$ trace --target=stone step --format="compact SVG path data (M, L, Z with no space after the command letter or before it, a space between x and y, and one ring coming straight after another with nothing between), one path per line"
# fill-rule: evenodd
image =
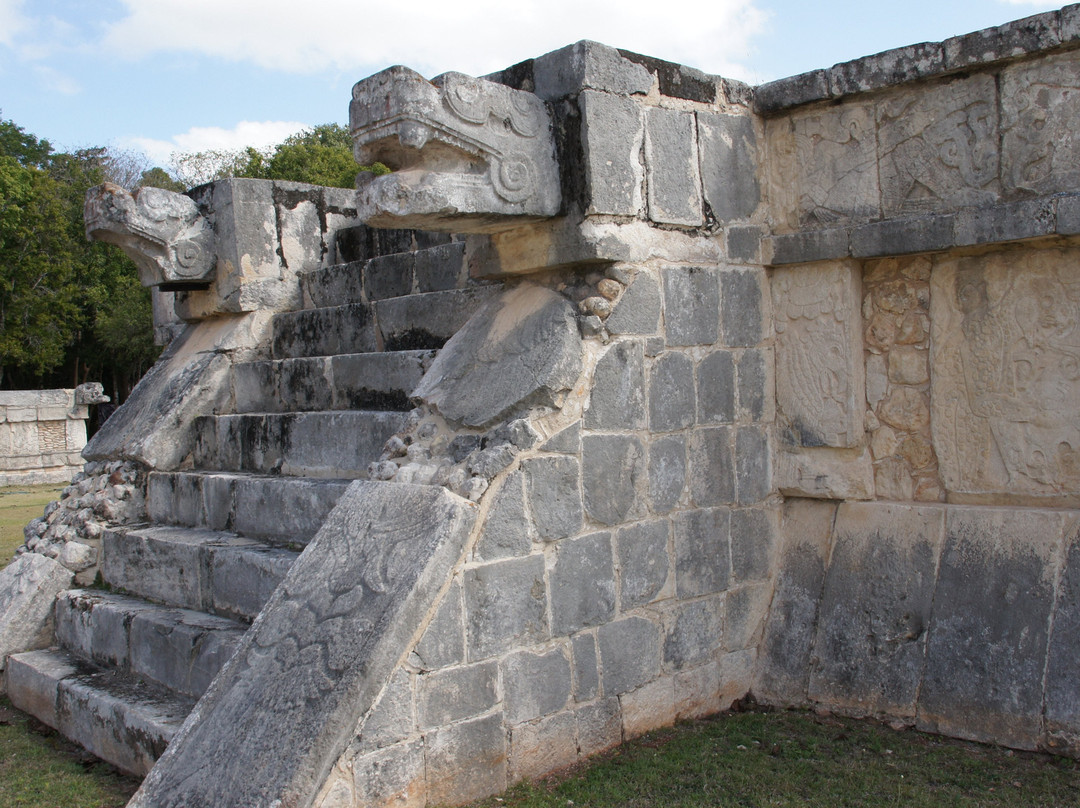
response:
M231 656L246 630L246 626L234 620L187 609L162 606L129 596L94 590L70 590L61 594L55 605L56 640L64 650L82 659L156 684L181 695L196 699L201 696L224 664Z
M301 310L276 314L273 319L273 334L271 344L271 356L275 359L315 356L324 356L348 353L378 351L372 305L364 303L352 303L332 307Z
M155 524L205 528L236 533L246 537L263 539L285 545L304 545L313 536L351 480L256 475L240 472L182 472L152 472L147 477L147 511L149 520Z
M464 241L434 246L426 249L374 257L370 259L336 265L304 274L300 279L305 301L310 308L334 306L350 303L367 302L413 294L461 288L470 285L464 254Z
M378 458L387 439L405 427L407 415L402 412L340 410L320 412L258 413L201 417L196 420L196 440L193 459L195 469L273 473L294 476L332 478L365 478L367 465Z
M209 613L249 622L255 617L286 574L298 555L297 551L270 545L230 533L201 529L161 526L137 529L114 529L103 532L102 578L107 584L118 590L169 606Z
M384 351L402 351L440 347L461 328L481 305L502 289L502 284L489 285L424 293L386 299L374 303L379 333Z
M34 716L100 758L137 777L144 776L163 752L191 710L193 701L116 671L103 670L56 648L12 655L7 661L6 684L9 698L17 708Z
M232 367L232 382L234 409L238 413L365 409L406 410L411 407L409 396L436 356L435 350L344 354L331 357L312 357L278 360L268 360L237 364Z

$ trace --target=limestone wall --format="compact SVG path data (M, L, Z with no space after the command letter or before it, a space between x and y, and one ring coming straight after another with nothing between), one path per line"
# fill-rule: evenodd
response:
M80 453L86 442L87 405L77 402L75 389L33 391L0 391L0 486L67 482L83 467Z

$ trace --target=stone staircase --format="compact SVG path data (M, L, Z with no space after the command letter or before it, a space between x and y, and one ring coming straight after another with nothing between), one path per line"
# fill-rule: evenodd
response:
M379 234L362 227L341 234L338 253L354 260L308 274L302 280L306 309L274 315L269 359L232 365L232 413L198 417L191 470L150 471L146 495L148 525L111 530L103 534L101 568L105 589L65 591L55 606L55 647L11 656L7 670L7 691L14 704L120 768L139 776L146 774L234 650L245 631L352 480L362 478L388 437L407 425L410 394L442 345L499 286L471 284L464 266L463 244L410 230ZM388 244L404 251L379 251Z

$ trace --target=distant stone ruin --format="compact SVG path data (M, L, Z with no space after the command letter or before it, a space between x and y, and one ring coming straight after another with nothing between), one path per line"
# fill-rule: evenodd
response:
M175 197L129 198L106 186L88 197L87 231L123 245L159 289L171 290L185 330L82 453L87 464L60 502L27 528L27 547L0 575L0 653L13 703L144 781L131 806L418 806L466 802L561 768L655 728L721 711L748 694L771 705L814 705L976 740L1080 756L1080 22L1080 4L982 32L905 48L756 87L587 41L476 79L452 73L429 80L398 66L356 84L349 113L358 158L394 169L349 191L259 180L224 180Z

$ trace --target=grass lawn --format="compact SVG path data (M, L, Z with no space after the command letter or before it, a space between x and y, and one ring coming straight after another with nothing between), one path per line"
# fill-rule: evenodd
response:
M18 486L0 488L0 568L7 565L11 560L17 547L23 543L23 527L33 518L42 516L45 505L58 498L65 485Z

